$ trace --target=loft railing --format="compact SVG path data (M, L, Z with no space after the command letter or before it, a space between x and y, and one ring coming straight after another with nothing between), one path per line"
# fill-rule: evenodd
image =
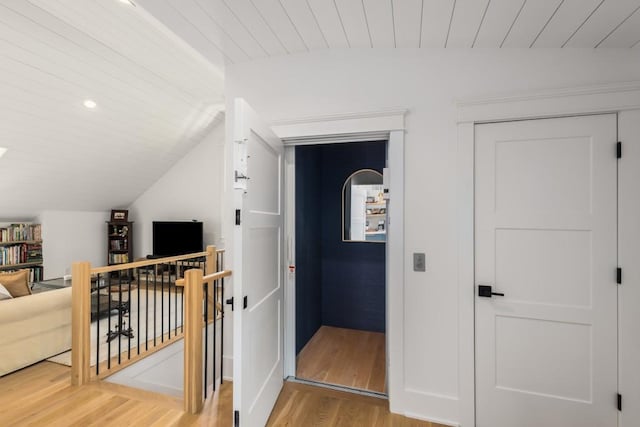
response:
M185 271L196 271L207 277L224 269L224 251L209 245L206 251L186 255L139 261L130 263L94 268L87 262L74 263L72 269L72 384L84 384L94 379L102 379L186 336L191 323L187 316L194 311L186 303L191 294L181 284ZM215 319L220 320L222 335L224 318L224 279L229 273L203 283L212 283L204 288L200 306L207 330L205 337L207 341L209 322L214 322L212 350L214 356L212 366L215 389L216 357ZM222 336L220 342L220 376L222 379L222 341ZM209 343L205 342L204 348L209 349Z
M178 280L176 284L184 287L185 303L185 320L186 328L184 334L184 410L193 414L200 412L207 397L207 378L209 345L208 341L210 322L210 305L202 301L209 301L208 295L213 293L215 306L216 289L224 287L224 278L231 275L231 271L225 270L204 276L201 269L190 269L185 274L184 279ZM212 360L213 378L212 392L215 392L216 386L216 329L214 321L213 326ZM223 354L220 354L221 365L220 370L221 383L223 375L222 367ZM204 344L203 341L203 326L204 328Z

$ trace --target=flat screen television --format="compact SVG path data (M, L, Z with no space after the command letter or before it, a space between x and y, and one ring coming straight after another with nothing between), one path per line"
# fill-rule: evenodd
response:
M153 256L174 256L203 251L203 223L194 221L153 221Z

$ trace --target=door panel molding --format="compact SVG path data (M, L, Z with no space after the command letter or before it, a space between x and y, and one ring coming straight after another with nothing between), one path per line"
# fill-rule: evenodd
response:
M459 339L458 343L459 377L459 416L457 420L464 427L475 425L475 412L474 303L475 295L474 264L474 124L498 121L511 121L540 118L559 117L617 112L622 112L621 117L626 117L625 112L640 117L640 81L635 81L532 92L485 98L460 100L456 101L457 113L457 175L458 273ZM635 348L640 348L640 340L632 324L624 324L625 320L640 319L640 308L633 310L627 305L627 312L622 312L620 327L622 336L633 336L633 340L621 340L620 345L620 375L629 378L629 388L633 389L630 374L640 383L640 371L625 368L624 361L629 359ZM621 171L621 180L626 176L637 178L640 168L640 156L628 156L623 164L628 173ZM632 130L635 125L633 120L627 120L625 129L619 130L621 136L627 135L627 144L634 143L640 148L640 141ZM620 184L620 200L632 200L633 193L630 179ZM623 415L619 417L619 427L631 427L634 420ZM627 253L633 251L637 255L640 251L637 240L634 247L626 246ZM625 233L622 228L618 232L624 239ZM620 227L632 224L622 221ZM621 289L621 294L634 292ZM634 413L640 413L640 408L636 408ZM619 126L626 124L619 119Z
M236 212L241 212L241 220L233 227L233 269L234 273L233 290L234 299L238 302L234 313L233 332L234 364L233 407L240 417L241 425L262 425L266 423L276 401L283 383L283 346L282 337L283 315L282 309L283 291L283 234L284 224L283 199L284 183L283 164L284 148L281 141L243 99L237 98L234 103L233 144L243 147L233 151L234 177L243 176L243 182L234 182L233 205ZM244 300L244 307L239 303Z
M483 124L475 127L475 248L475 282L493 284L502 297L476 296L476 413L478 426L549 425L614 426L617 420L617 410L611 399L617 392L617 287L613 273L617 265L617 177L615 152L617 119L614 114Z

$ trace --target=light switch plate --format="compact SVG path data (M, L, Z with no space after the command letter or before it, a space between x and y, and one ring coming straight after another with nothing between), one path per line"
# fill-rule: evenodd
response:
M426 257L425 253L413 253L413 270L416 272L425 272L426 270Z

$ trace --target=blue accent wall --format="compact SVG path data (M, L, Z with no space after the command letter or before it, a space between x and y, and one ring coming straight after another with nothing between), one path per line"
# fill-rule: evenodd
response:
M296 149L296 183L295 187L296 199L296 332L296 355L300 351L320 327L322 323L321 296L321 245L319 244L321 236L321 218L322 212L321 201L317 196L318 192L321 187L321 175L320 170L321 156L317 146L307 146L302 150Z
M296 347L299 352L321 325L381 332L385 332L385 243L342 242L342 188L345 181L353 172L362 169L375 169L382 173L386 157L386 144L382 142L335 144L311 146L300 146L296 148L296 308L297 312Z

